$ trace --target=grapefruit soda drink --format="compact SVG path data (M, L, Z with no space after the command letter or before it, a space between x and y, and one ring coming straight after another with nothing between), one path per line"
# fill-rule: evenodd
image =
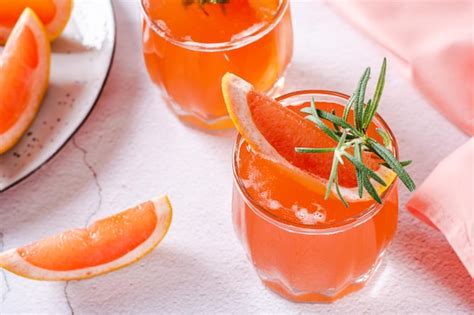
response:
M232 211L235 230L258 274L264 284L281 295L291 300L301 302L331 302L349 293L362 288L371 275L375 271L386 248L392 239L396 230L398 211L398 192L396 180L392 181L381 196L383 204L379 204L370 199L349 202L347 209L339 199L324 199L324 192L316 192L306 184L253 151L240 135L236 142L233 159L234 183ZM348 96L339 93L327 91L300 91L281 96L276 100L297 112L302 108L308 106L308 100L314 97L318 108L328 111L334 109L340 117ZM398 157L397 143L390 129L380 116L376 115L368 131L369 136L382 142L375 129L382 128L391 137L393 156ZM352 120L352 112L348 118Z
M232 127L223 99L220 87L220 81L224 73L229 71L245 77L260 90L271 93L281 88L284 82L284 73L292 57L293 38L289 0L230 0L224 4L207 4L199 5L199 1L167 0L141 0L143 12L143 52L148 73L155 84L162 88L163 95L168 105L182 121L196 127L212 130Z

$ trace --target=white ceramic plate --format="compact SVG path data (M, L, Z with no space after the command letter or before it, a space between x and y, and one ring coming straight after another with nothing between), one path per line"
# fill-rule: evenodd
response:
M52 45L52 55L50 84L39 113L31 127L18 144L8 152L0 156L0 192L19 182L40 167L59 151L78 129L88 116L97 101L104 85L112 62L115 44L115 23L112 5L110 0L75 0L71 18L64 32Z

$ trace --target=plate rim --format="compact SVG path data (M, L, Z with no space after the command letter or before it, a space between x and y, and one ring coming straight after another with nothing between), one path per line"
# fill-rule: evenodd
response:
M104 79L96 96L91 107L82 120L73 131L67 138L50 156L24 176L14 181L7 185L3 188L0 188L0 193L3 193L16 186L24 181L37 172L59 154L62 150L72 139L79 131L91 115L97 104L101 96L109 77L115 56L116 48L117 28L117 24L116 15L113 2L112 0L108 0L112 11L113 33L113 38L112 51L107 70Z

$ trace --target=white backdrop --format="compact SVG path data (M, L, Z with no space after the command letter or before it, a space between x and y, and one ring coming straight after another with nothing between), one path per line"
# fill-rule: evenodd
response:
M470 312L474 310L473 286L471 280L454 253L441 235L408 214L404 206L409 195L402 187L399 227L383 266L365 289L331 305L292 304L272 293L262 286L234 236L230 212L231 190L231 151L234 138L234 132L221 136L212 136L186 127L179 122L166 107L148 77L142 60L140 36L140 14L137 0L115 1L118 39L114 64L103 94L89 119L70 143L51 161L38 172L14 188L0 195L0 248L12 248L69 228L84 225L89 216L96 220L163 192L169 192L175 211L174 220L169 233L157 250L135 265L108 275L81 282L55 283L31 281L0 271L0 314L27 312L34 313L115 314L120 312L141 313L161 312L172 313L235 313L378 312L446 312ZM295 55L288 73L287 91L306 88L330 89L350 93L366 65L378 70L384 51L355 30L321 1L293 1L292 5L295 36ZM410 169L418 185L442 158L468 139L433 109L396 67L394 60L389 58L388 78L380 110L397 135L403 159L414 159Z

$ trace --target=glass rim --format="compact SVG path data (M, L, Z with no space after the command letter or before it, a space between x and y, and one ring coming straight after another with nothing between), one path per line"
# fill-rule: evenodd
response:
M244 36L235 41L208 43L189 41L185 41L178 39L164 30L164 29L152 20L147 11L144 5L144 0L140 0L140 6L142 14L148 24L154 32L164 39L175 45L191 50L208 52L225 51L232 50L255 42L273 30L283 17L289 7L289 0L282 0L277 12L271 21L271 23L269 23L250 34Z
M338 222L338 225L329 227L313 226L295 223L291 223L277 216L254 200L247 191L238 173L238 155L242 141L245 141L239 133L235 140L233 151L232 164L234 181L240 194L247 206L257 215L270 223L290 232L313 235L333 234L342 232L360 225L366 222L379 212L388 196L396 186L397 178L394 180L381 196L382 204L375 202L365 209L357 214ZM278 102L296 96L304 95L306 94L310 95L331 96L340 98L346 101L350 98L348 95L342 93L329 90L300 90L284 94L275 98ZM384 119L377 112L373 120L387 132L392 142L393 152L396 158L399 159L398 145L395 137L392 131Z

